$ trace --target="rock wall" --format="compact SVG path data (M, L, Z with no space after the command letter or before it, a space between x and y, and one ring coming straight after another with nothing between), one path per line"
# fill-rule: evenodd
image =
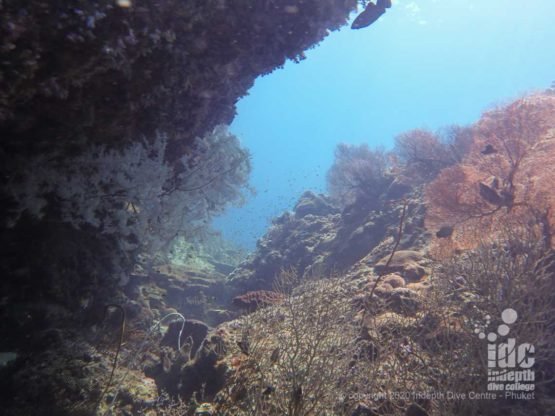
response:
M28 160L35 155L49 155L57 164L96 145L120 149L161 132L169 138L166 159L170 163L188 152L193 139L202 136L214 126L232 121L237 100L246 94L256 78L282 66L287 59L302 60L304 51L318 43L330 32L345 24L350 12L356 8L357 0L120 0L76 1L6 0L0 3L0 213L4 217L11 203L4 186L14 178L7 161ZM113 264L117 246L101 236L99 230L76 230L60 222L23 219L16 229L0 224L2 288L0 351L17 352L17 362L2 370L2 380L18 380L12 388L2 389L3 412L10 415L27 414L32 411L21 403L41 403L35 414L67 414L78 403L90 411L108 382L118 325L112 325L108 331L94 332L106 303L127 304L129 319L126 343L128 364L145 339L145 332L155 316L147 310L157 310L159 314L179 308L181 297L209 296L221 283L198 275L184 286L165 273L137 278L135 289L153 290L146 305L138 298L131 301L109 276L120 266ZM87 351L98 344L99 338L106 337L103 354L91 356ZM138 395L129 390L125 400ZM214 323L222 318L214 310ZM132 387L141 388L139 371L139 381ZM68 365L69 357L78 360ZM35 174L31 166L26 174Z
M193 137L201 136L216 125L230 123L235 113L235 102L246 93L258 76L266 74L283 65L287 59L301 60L304 51L322 40L328 32L342 26L357 0L272 0L264 1L238 0L196 0L116 1L112 0L61 2L34 0L8 0L0 3L0 134L2 138L0 155L39 153L49 150L78 151L91 142L118 146L153 135L157 131L167 134L175 145L168 155L181 154Z
M301 196L292 212L286 212L275 220L266 235L259 240L256 251L233 271L227 279L237 292L265 289L270 289L276 276L284 269L293 269L299 276L326 275L373 267L376 262L391 251L398 231L399 220L403 202L398 199L389 199L387 194L371 206L363 202L355 203L341 210L333 205L328 197L307 192ZM399 248L419 249L425 246L427 238L423 225L424 211L419 190L404 196L407 203L407 215L405 219L403 236Z

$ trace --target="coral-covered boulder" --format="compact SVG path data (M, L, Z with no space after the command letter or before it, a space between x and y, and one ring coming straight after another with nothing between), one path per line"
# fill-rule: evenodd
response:
M322 195L317 195L310 191L307 191L301 196L294 209L295 215L298 219L310 214L318 216L324 216L335 213L338 210L331 203L328 198Z
M238 293L252 290L269 289L277 275L284 269L292 269L302 278L315 274L324 275L346 271L355 276L363 276L381 258L391 252L398 232L400 212L403 206L398 203L386 203L378 200L375 205L381 205L380 209L363 203L350 205L342 210L332 204L329 198L307 192L300 199L292 213L287 212L276 218L265 236L258 241L256 251L233 271L227 278ZM408 203L404 220L404 232L399 248L422 248L426 243L423 225L424 211L417 192ZM405 267L393 267L383 273L399 272L400 276L407 281L420 279L427 271L419 268L420 260L414 260ZM399 255L395 256L402 262Z
M322 262L322 257L326 257L326 253L329 249L329 244L335 239L337 230L337 223L340 217L338 209L333 207L327 198L309 193L305 193L293 213L285 213L275 219L265 236L258 241L256 251L233 271L227 278L236 289L238 293L271 288L274 279L284 268L293 268L301 277L306 272Z
M418 281L428 274L429 274L429 270L425 267L427 261L423 254L417 251L406 250L396 251L391 261L389 261L390 255L382 258L374 267L376 274L396 273L400 274L406 281Z
M212 398L224 385L228 368L227 364L222 359L225 354L225 341L217 334L211 333L203 342L196 355L193 360L187 363L181 368L179 387L179 392L182 397L190 398L194 392L198 392L203 391L207 398Z
M414 291L410 289L406 288L397 288L392 290L388 299L388 308L393 311L401 314L408 315L413 315L420 309L422 302L419 295Z
M184 345L186 343L191 343L191 356L194 355L206 337L210 328L203 322L196 320L187 320L183 323L179 320L170 323L166 332L161 342L161 346L169 346L177 348L179 335L181 331L180 345Z
M394 288L403 287L405 286L405 279L399 275L397 274L389 274L383 278L383 283L388 284Z
M278 304L283 301L283 295L279 293L274 291L259 290L257 291L251 291L239 296L235 297L232 302L235 307L251 312L261 307Z

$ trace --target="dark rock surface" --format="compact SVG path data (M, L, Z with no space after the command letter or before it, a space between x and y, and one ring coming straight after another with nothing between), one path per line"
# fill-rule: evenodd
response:
M5 1L0 4L0 131L3 152L25 154L56 148L66 151L81 149L92 142L118 146L163 132L174 142L173 151L167 155L181 154L192 138L200 136L218 124L229 123L235 115L235 102L248 91L256 78L283 65L287 59L301 59L302 52L323 39L329 30L336 29L345 23L348 15L356 6L356 0L312 0L304 1L196 0L177 2L167 0L130 2L130 7L120 7L114 0L102 0L94 2L56 3L38 0Z
M188 342L192 342L189 348L191 356L194 356L207 335L210 329L204 322L195 320L186 320L185 322L175 321L170 324L160 343L161 346L170 346L177 349L177 345L176 341L181 334L180 345L184 345Z
M374 410L366 405L362 403L358 404L352 413L351 416L377 416L380 414Z
M11 180L13 164L37 155L49 155L59 163L96 145L120 149L161 132L168 137L167 161L171 163L187 152L194 137L201 137L214 126L232 121L237 100L247 93L256 78L283 65L287 59L302 60L304 52L343 24L356 6L357 0L275 0L256 2L250 0L132 1L127 8L112 0L62 2L6 0L0 3L0 171L4 182ZM124 385L111 387L124 399L127 414L137 413L136 403L156 400L158 391L152 379L145 378L143 364L161 371L157 386L172 386L174 392L181 381L184 397L208 383L207 395L219 387L224 370L213 350L200 347L191 361L152 340L143 352L144 341L150 337L153 323L168 313L179 312L212 325L230 317L226 307L232 297L226 293L222 276L229 271L229 265L219 264L213 273L158 271L133 274L118 287L114 271L133 270L133 255L118 263L117 244L94 229L75 229L59 221L42 221L23 217L16 230L0 224L2 286L0 350L17 353L18 358L4 378L13 386L3 390L3 412L7 414L65 414L79 403L90 410L107 383L119 331L118 320L109 318L105 331L93 330L99 326L106 303L122 305L128 318L118 380L128 371L130 375ZM0 213L4 216L12 208L4 190L0 195ZM305 207L305 218L311 216L320 207ZM98 366L91 368L96 352L101 356ZM29 409L29 403L41 403L41 409ZM102 350L92 347L103 339Z
M231 291L226 285L225 276L213 270L201 270L184 266L172 265L170 266L162 266L149 273L137 272L131 275L129 283L123 288L126 295L132 300L140 303L149 310L153 311L156 318L160 318L169 313L178 312L182 314L188 319L194 319L205 321L212 326L219 324L223 319L217 311L227 308L231 298Z
M427 411L416 403L412 403L407 409L405 413L405 416L427 416L429 415Z
M225 356L225 341L217 334L212 332L204 341L193 360L180 369L180 382L175 384L180 386L179 393L184 397L190 397L195 392L204 391L207 397L213 398L225 384L228 368L228 364L221 359Z

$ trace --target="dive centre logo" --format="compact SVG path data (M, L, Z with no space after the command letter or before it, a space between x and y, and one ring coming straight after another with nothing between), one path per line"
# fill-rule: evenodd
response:
M490 332L486 335L485 331L492 321L489 315L485 317L486 324L481 328L476 325L475 332L480 339L488 339L487 352L488 382L487 391L505 392L505 398L520 399L534 399L535 373L533 369L535 347L528 342L517 344L516 339L512 337L508 337L510 332L510 326L518 320L518 314L514 309L508 308L501 313L502 323L498 326L496 332Z

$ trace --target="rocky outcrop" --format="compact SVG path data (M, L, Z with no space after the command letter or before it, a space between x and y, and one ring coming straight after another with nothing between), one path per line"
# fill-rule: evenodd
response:
M117 389L122 409L132 414L149 402L154 403L159 396L153 379L145 379L142 371L130 367L125 370L125 380L122 376L123 371L118 372L111 381L112 388L108 395L100 396L109 382L111 370L113 366L113 357L105 352L113 349L115 335L108 332L101 333L92 331L76 341L78 335L74 330L45 330L33 337L39 344L32 350L25 351L16 362L5 368L0 368L0 399L3 405L2 414L9 416L26 415L35 415L39 416L73 414L95 414L94 409L98 406L99 413L104 413L113 397L113 392ZM72 413L68 413L66 409L72 409Z
M305 0L253 2L249 0L208 0L140 2L121 2L102 0L91 3L55 4L41 0L5 1L0 4L0 134L5 153L41 153L46 148L69 152L81 149L92 142L118 146L163 132L172 140L173 148L168 157L181 153L195 136L202 136L216 125L230 122L235 114L235 102L248 91L256 78L283 65L287 59L300 60L305 50L322 40L328 32L342 26L357 4L357 0Z
M214 270L201 270L184 266L172 265L170 266L162 266L149 273L137 272L131 275L129 282L124 288L125 293L132 302L140 304L144 309L154 313L154 317L159 319L165 315L174 312L179 312L189 319L197 319L206 322L210 325L214 326L229 318L229 312L226 311L231 297L231 291L226 285L225 275L219 273Z
M179 345L189 344L188 348L190 356L194 356L209 332L210 328L203 322L195 320L186 320L185 322L173 321L169 326L160 343L161 346L170 346L175 347L177 338L181 340Z
M98 322L106 303L123 304L134 331L144 331L150 322L166 313L177 311L214 324L230 318L222 300L230 301L218 276L188 274L186 279L163 271L133 274L128 283L129 271L133 269L136 253L121 253L114 238L108 238L102 229L87 226L76 229L61 220L55 203L51 204L46 219L24 214L17 225L5 223L14 207L13 198L6 185L19 175L36 175L38 184L43 179L29 160L41 156L59 166L94 147L119 150L162 135L168 139L164 161L179 173L178 159L191 153L191 145L196 137L203 137L216 125L227 124L234 118L236 101L246 94L256 78L281 66L289 59L297 61L303 59L303 52L346 23L350 12L356 8L357 0L274 0L254 2L250 0L133 1L51 2L40 0L0 1L0 172L3 179L0 185L0 239L3 249L0 262L2 298L0 305L0 350L18 353L31 347L48 350L50 345L41 343L36 333L49 328L71 327L79 329L64 334L76 339ZM13 393L13 403L36 400L23 381ZM17 371L20 378L34 370L25 356L18 354ZM45 360L43 364L50 373L60 374L61 360ZM45 394L40 401L42 407L48 410L49 401L58 399L55 394ZM62 414L69 400L53 404L57 410L47 414ZM128 202L120 193L115 211L136 208L123 208ZM218 273L229 273L229 266L223 262L216 267ZM6 402L3 411L8 413L12 410Z
M266 306L278 304L283 300L283 295L277 292L262 290L257 291L251 291L239 296L234 297L232 301L233 306L238 308L243 311L252 312L259 308Z
M365 204L354 204L342 210L333 205L332 201L325 196L307 192L301 196L292 212L288 212L275 219L268 233L258 242L256 251L233 271L227 279L238 292L271 288L274 278L284 269L293 269L300 276L308 276L312 274L329 274L335 272L348 272L354 276L372 273L372 268L385 256L390 253L397 235L401 208L401 202L391 203L389 199L382 200L370 207ZM407 215L404 222L404 231L399 249L405 248L424 247L427 238L423 225L424 208L416 191L407 200ZM402 267L391 267L391 271L399 270L402 277L408 280L417 280L426 273L415 260ZM399 255L395 264L403 262Z
M378 275L383 275L389 273L397 273L406 281L412 282L421 280L425 275L430 273L430 270L426 266L431 261L425 258L423 253L411 250L401 250L394 253L393 257L387 256L383 258L375 264L374 269Z
M324 251L323 247L335 239L338 227L338 223L341 219L339 210L333 206L329 198L323 195L317 195L311 192L306 192L301 197L292 213L287 212L275 219L266 235L258 241L256 251L233 271L228 278L231 284L237 288L239 292L245 292L251 290L270 289L276 275L284 268L292 268L302 275L317 263Z

